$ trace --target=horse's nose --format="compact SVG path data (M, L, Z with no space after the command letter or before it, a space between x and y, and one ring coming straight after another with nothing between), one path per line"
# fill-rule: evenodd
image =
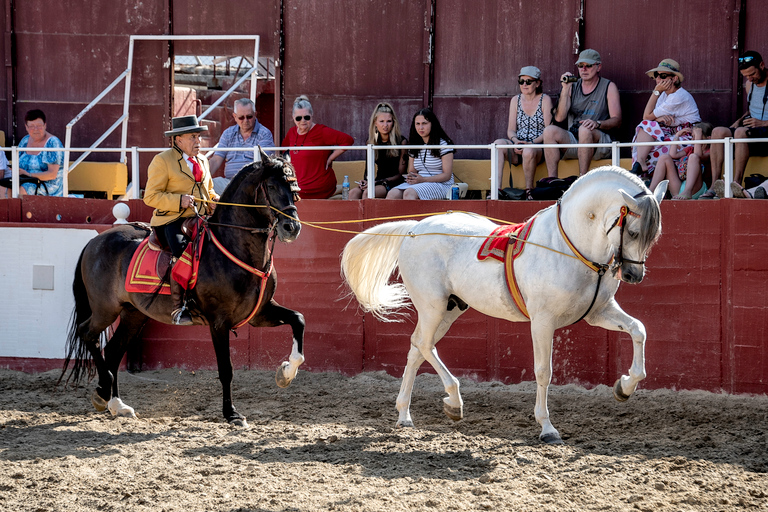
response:
M644 271L641 266L633 265L622 265L621 270L621 279L625 282L631 284L635 284L640 283L643 279L644 275Z

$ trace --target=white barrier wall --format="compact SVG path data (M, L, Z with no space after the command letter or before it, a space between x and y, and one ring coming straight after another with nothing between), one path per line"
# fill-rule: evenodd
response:
M63 358L67 331L74 303L72 289L74 270L81 251L87 242L98 234L96 230L84 229L37 228L0 228L0 357L45 358Z

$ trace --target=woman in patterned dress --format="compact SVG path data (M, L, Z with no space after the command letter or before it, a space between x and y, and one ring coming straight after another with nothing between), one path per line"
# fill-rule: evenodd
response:
M35 177L43 183L39 186L34 183L22 183L19 191L20 195L33 194L53 196L63 196L63 151L39 151L34 148L63 148L62 142L47 131L46 117L42 110L35 109L28 112L25 117L25 126L28 133L19 144L19 148L25 148L25 151L19 151L19 176L26 176Z
M550 96L542 93L543 88L540 69L534 66L525 66L519 71L518 82L521 93L513 97L510 102L507 139L496 139L495 144L539 144L543 142L543 129L552 122L552 101ZM525 178L525 187L528 198L535 185L534 177L537 165L541 162L543 155L543 150L539 148L521 148L517 149L498 149L498 189L503 188L502 181L502 176L505 159L511 165L519 165L522 161ZM510 173L510 187L513 186Z
M454 184L452 169L454 149L445 148L409 150L408 172L405 182L391 189L386 196L387 199L445 199L448 192ZM447 146L454 144L450 137L446 134L437 118L430 108L425 108L416 112L411 125L409 141L411 145Z

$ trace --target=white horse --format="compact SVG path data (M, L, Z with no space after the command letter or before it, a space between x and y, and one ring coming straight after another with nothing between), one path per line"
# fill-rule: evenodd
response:
M434 216L421 221L390 222L373 227L354 237L343 249L341 273L364 310L385 321L392 321L410 299L418 314L397 403L399 427L412 427L410 404L415 375L425 359L436 369L448 396L444 398L444 412L455 421L463 418L463 405L458 381L440 360L435 345L468 306L488 315L513 321L530 320L537 390L535 417L542 428L540 439L547 443L562 443L560 436L550 421L546 398L552 374L552 347L554 330L584 319L591 325L629 333L633 341L634 353L631 369L614 384L615 399L626 401L645 377L644 348L647 334L642 323L624 312L613 298L621 281L638 284L644 277L646 255L661 233L661 217L659 205L667 190L667 181L661 183L653 195L640 179L618 167L602 167L577 180L558 203L538 212L523 254L514 261L514 276L524 303L515 303L505 281L505 264L494 259L478 260L477 255L484 238L499 226L480 216L458 213ZM389 282L398 265L403 284ZM601 279L608 272L616 279Z

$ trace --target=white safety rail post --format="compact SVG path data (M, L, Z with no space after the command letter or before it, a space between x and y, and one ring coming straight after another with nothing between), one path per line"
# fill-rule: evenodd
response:
M498 200L498 188L497 183L499 183L498 168L498 153L496 144L495 142L490 144L490 152L491 150L490 159L491 164L490 183L490 196L491 200Z
M724 138L724 184L725 198L731 198L732 196L730 184L733 180L733 148L732 143L733 139L730 137Z
M612 162L611 162L613 166L620 166L620 150L617 141L611 141L611 153L612 151L611 158Z
M19 194L19 189L20 185L19 180L19 150L18 146L14 146L11 148L12 154L12 198L18 198Z
M367 197L371 199L375 198L375 156L374 147L371 143L366 146L366 173L365 178L368 184L367 191Z
M131 187L132 193L131 195L132 199L141 199L140 194L140 177L139 154L138 147L134 146L131 149L132 171L132 183Z

